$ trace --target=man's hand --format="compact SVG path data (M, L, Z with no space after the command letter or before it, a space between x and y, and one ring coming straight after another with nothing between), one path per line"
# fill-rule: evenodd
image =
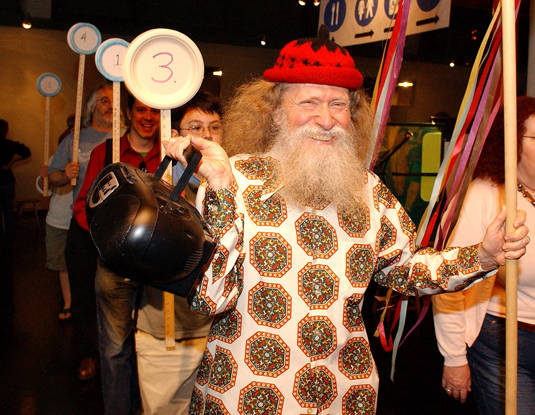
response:
M485 236L479 247L479 255L481 266L484 271L490 271L504 264L506 259L517 259L524 255L526 251L525 247L529 243L528 228L524 224L526 216L524 211L517 211L517 215L514 224L514 231L504 237L505 232L504 227L507 212L503 209L489 225L486 231Z
M443 369L442 386L448 395L458 400L462 403L466 402L467 395L471 390L471 384L470 369L467 363L461 366L451 367L444 365Z
M69 180L69 181L73 179L73 178L77 178L79 173L79 167L78 163L72 161L66 165L65 168L65 174Z
M202 158L198 169L198 173L207 179L208 183L213 190L229 187L234 181L228 156L220 145L215 142L198 137L188 136L184 137L174 137L168 141L162 141L167 155L179 161L184 166L188 165L183 153L190 144L202 154Z

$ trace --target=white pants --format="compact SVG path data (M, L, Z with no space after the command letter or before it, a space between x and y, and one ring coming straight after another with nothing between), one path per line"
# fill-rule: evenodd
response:
M192 393L198 369L206 346L207 338L203 337L177 341L175 350L166 350L165 340L161 340L141 331L137 331L135 337L140 390L144 415L179 415L188 413Z

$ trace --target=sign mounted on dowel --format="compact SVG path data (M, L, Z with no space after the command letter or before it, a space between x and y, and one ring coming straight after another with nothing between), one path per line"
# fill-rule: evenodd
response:
M79 141L81 122L82 101L84 80L85 64L85 56L95 53L101 42L101 33L93 24L81 22L74 25L70 28L67 34L67 42L70 48L79 55L79 60L75 112L75 120L74 129L72 161L76 163L78 162ZM75 187L77 179L73 178L70 183Z
M331 37L340 45L346 46L374 42L390 38L392 31L398 7L399 0L328 0L321 2L320 10L319 25L325 24L331 33ZM411 6L406 34L409 35L448 27L451 7L451 0L417 0L411 2Z
M44 138L43 164L47 165L49 161L49 152L50 130L50 98L58 94L61 89L61 81L59 77L52 73L42 73L37 80L37 88L40 94L46 97L45 102L45 115ZM48 177L43 177L43 196L46 197L48 193Z
M129 42L119 38L111 38L100 44L95 54L95 60L96 66L100 73L107 79L113 82L113 103L112 107L113 115L112 140L112 162L120 162L120 84L123 80L123 75L122 66Z
M134 39L129 46L126 53L123 66L124 81L131 93L144 104L161 110L160 123L160 136L162 140L171 138L171 115L170 110L186 103L195 95L201 86L204 75L204 62L201 54L196 44L187 36L177 31L168 29L158 28L143 33ZM165 342L167 350L174 350L175 344L174 295L164 291L163 297ZM172 183L170 167L163 176L164 181ZM165 151L162 146L162 158Z

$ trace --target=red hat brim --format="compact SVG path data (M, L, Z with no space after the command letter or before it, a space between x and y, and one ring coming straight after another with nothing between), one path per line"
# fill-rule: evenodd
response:
M342 87L350 89L356 89L362 86L363 80L362 74L356 68L326 66L320 67L309 66L300 68L276 67L268 69L264 71L264 79L268 81L277 82L322 84L325 85Z

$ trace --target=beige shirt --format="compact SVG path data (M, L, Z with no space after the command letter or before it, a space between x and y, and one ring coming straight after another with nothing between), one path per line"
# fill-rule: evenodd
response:
M442 294L433 297L435 329L439 349L445 360L446 366L459 366L467 363L466 356L466 345L471 346L479 334L486 313L505 318L505 294L503 286L505 267L501 267L498 271L497 275L476 284L469 289L461 292ZM498 186L486 180L475 179L469 187L457 223L448 243L453 246L476 243L482 240L487 227L501 209L502 192ZM526 253L519 261L518 312L518 320L535 324L535 245L531 242L527 245ZM528 229L535 229L535 208L518 192L517 201L517 208L526 211Z

